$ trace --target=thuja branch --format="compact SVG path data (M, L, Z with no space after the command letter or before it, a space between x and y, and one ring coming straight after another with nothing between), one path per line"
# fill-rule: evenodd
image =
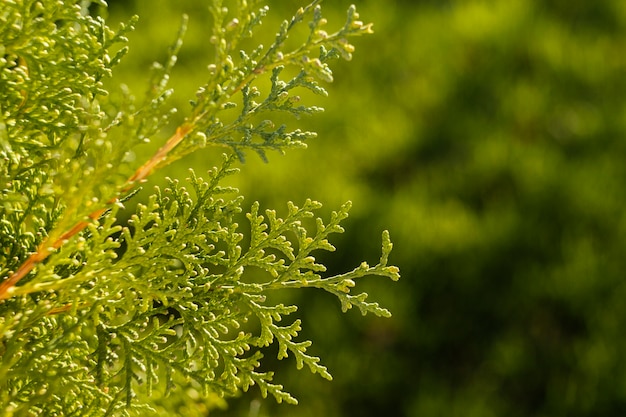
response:
M51 232L21 266L0 284L0 300L11 297L12 289L40 263L66 242L106 212L108 206L117 202L119 197L133 189L137 184L143 181L153 172L185 154L207 145L230 146L240 155L240 146L250 146L246 143L252 135L265 133L261 131L247 131L245 140L239 143L232 140L220 140L228 137L263 107L262 105L251 106L235 123L225 126L219 124L216 114L226 106L235 95L248 88L261 75L286 65L294 65L301 68L302 75L316 76L326 81L332 81L332 74L325 61L333 55L325 51L325 47L329 47L345 58L350 59L354 47L347 42L346 37L371 33L371 24L365 25L360 21L353 5L348 12L348 18L343 28L330 36L321 28L327 21L321 16L320 1L316 0L308 6L299 9L291 20L284 22L274 42L257 62L249 58L236 67L233 63L230 50L224 49L223 45L218 46L218 56L222 59L220 71L213 65L214 80L201 89L200 99L196 104L194 111L157 152L132 175L123 185L119 186L114 196L107 201L105 206L94 210L83 220L79 220L67 231ZM295 50L287 52L281 50L290 31L307 16L312 14L310 33L306 42ZM172 153L187 137L200 135L203 140L198 143L193 143L173 157ZM172 67L180 44L178 40L168 61L166 70ZM321 89L310 79L300 85L317 90ZM321 58L310 58L310 55L322 47ZM282 89L281 94L286 96L291 87ZM217 9L224 10L214 4L215 14L219 14ZM225 25L232 27L233 22L238 23L236 19ZM260 149L260 154L264 159L264 153ZM289 109L290 103L283 106ZM256 48L257 55L261 48ZM84 144L81 138L80 147ZM205 94L209 88L211 93ZM268 136L273 138L276 134Z
M330 379L328 370L306 351L312 342L300 340L301 322L291 316L298 306L272 303L267 295L276 289L319 288L337 296L344 311L355 306L362 312L385 316L390 313L362 293L350 294L356 280L369 275L398 279L398 268L386 264L392 244L384 232L381 259L374 267L365 263L345 274L324 277L325 266L315 261L316 251L334 251L329 235L344 232L340 224L348 216L349 202L332 214L327 222L314 216L321 204L308 199L301 208L289 202L285 218L254 203L247 215L250 241L246 244L236 220L243 209L238 191L222 184L249 151L265 159L267 151L285 152L315 135L275 123L278 111L299 118L322 110L299 103L299 88L326 96L320 81L332 81L331 58L350 59L354 49L347 38L371 32L371 26L361 23L353 6L349 8L344 27L329 35L318 0L298 10L292 19L284 21L270 46L238 51L238 45L258 28L268 8L253 10L260 1L232 1L238 8L228 11L221 0L209 2L215 21L212 40L217 54L206 84L198 90L189 113L153 156L135 164L134 147L170 127L172 110L167 108L169 75L181 45L184 22L164 64L155 64L143 104L136 101L129 89L121 87L110 94L102 80L112 76L112 68L127 51L125 34L133 23L112 32L101 18L90 16L88 0L51 0L44 2L0 2L0 186L0 350L0 414L82 415L171 414L176 400L188 404L232 396L257 384L262 395L291 403L297 403L261 364L265 347L276 343L279 359L292 357L297 365ZM222 164L208 171L207 181L191 172L188 189L172 179L164 190L158 187L123 225L117 218L125 202L151 174L183 156L206 146L227 148ZM287 47L286 39L301 22L307 22L310 34L294 47ZM303 226L315 217L314 232ZM202 389L202 398L188 394ZM251 320L259 326L241 326Z

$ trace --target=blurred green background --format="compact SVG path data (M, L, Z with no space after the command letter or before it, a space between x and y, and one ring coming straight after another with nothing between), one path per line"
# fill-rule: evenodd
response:
M324 202L327 212L349 199L355 204L344 234L334 240L339 251L323 257L331 272L345 272L364 260L376 262L382 229L389 229L395 246L391 261L400 267L403 278L398 284L373 278L362 283L372 296L394 312L393 319L363 318L356 310L342 316L338 302L326 294L304 291L294 296L304 323L304 336L314 339L312 353L321 356L335 378L332 383L295 368L293 361L276 362L277 379L301 400L297 407L261 401L257 389L229 403L229 408L210 413L215 416L464 416L620 416L626 408L626 213L626 2L614 0L385 0L354 0L364 22L374 21L376 35L357 39L354 61L335 63L335 83L327 86L331 98L314 100L327 112L290 124L319 132L307 149L271 155L269 165L250 155L236 183L250 204L259 199L264 207L283 208L288 199L300 204L307 196ZM163 59L184 11L190 15L190 29L172 80L177 92L175 101L183 114L213 55L208 41L211 20L204 0L110 0L110 22L124 20L136 12L142 18L131 38L131 52L117 74L139 94L150 62ZM305 2L292 0L272 0L263 35L271 40L278 23ZM170 166L168 175L185 177L188 166L208 170L219 151L210 149ZM327 0L323 5L331 26L341 26L349 1Z

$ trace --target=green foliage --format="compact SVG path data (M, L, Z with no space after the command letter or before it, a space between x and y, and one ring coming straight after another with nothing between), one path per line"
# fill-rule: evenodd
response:
M261 416L306 416L573 416L620 415L626 403L624 350L626 314L624 277L626 237L624 214L626 111L626 55L620 53L626 33L626 3L609 0L585 1L494 0L388 1L365 0L357 4L363 15L376 16L376 36L366 44L373 53L355 55L356 67L333 67L339 82L328 89L331 96L347 97L344 101L329 103L319 119L317 144L305 153L294 153L268 168L251 160L255 174L243 177L240 188L270 206L283 197L272 190L292 190L328 203L349 194L354 203L347 232L333 242L345 256L324 264L335 271L362 259L369 246L368 236L382 225L389 228L397 248L393 257L407 278L395 286L375 287L378 298L393 309L394 318L379 323L350 316L347 325L328 319L329 325L311 329L312 339L330 335L323 350L334 349L323 357L329 369L344 368L329 388L286 370L302 403L312 404L316 411L272 408L264 404ZM332 300L305 295L296 300L307 318L323 316ZM321 165L325 168L303 186L298 180L302 174ZM362 123L346 126L340 118L344 111L359 117ZM341 137L348 137L343 152L332 152ZM349 353L358 347L362 355L356 361Z
M256 384L264 397L270 394L279 402L297 403L294 397L273 381L274 373L262 366L264 348L276 344L279 360L292 356L297 365L330 380L329 370L307 351L312 342L300 339L301 319L293 318L298 306L273 302L275 292L306 288L322 289L338 297L344 312L354 306L362 312L388 317L390 313L362 293L352 294L356 279L371 275L398 279L398 268L386 264L392 246L387 232L383 233L382 256L375 267L364 263L348 273L325 275L326 267L314 259L320 251L334 251L329 235L340 233L351 205L346 203L325 222L316 213L322 206L308 198L301 208L289 202L284 218L254 202L247 216L249 227L242 231L238 224L243 200L236 189L223 184L250 150L266 161L267 153L302 146L314 133L275 124L275 114L284 113L298 117L319 112L321 108L297 104L299 89L326 96L318 80L332 81L331 58L351 59L354 48L347 38L371 32L371 26L361 23L353 6L349 8L346 23L336 33L328 34L318 1L297 10L293 18L283 22L271 46L238 51L243 40L253 37L268 9L253 1L239 1L230 8L218 0L208 3L214 22L211 40L217 52L205 85L198 89L188 114L161 148L142 165L136 165L139 146L169 127L174 111L168 107L170 72L176 62L187 21L186 17L164 64L154 64L144 100L137 100L126 86L110 89L112 69L128 51L126 35L135 25L135 20L112 31L102 18L90 15L90 2L36 1L4 1L0 7L0 185L2 189L0 215L0 409L3 415L200 415ZM121 221L126 202L152 172L190 153L212 145L225 152L222 163L208 172L208 181L190 172L191 192L172 179L164 190L158 187L145 204L140 204L127 222ZM309 32L300 45L291 48L286 41L291 32L302 25Z
M393 286L374 279L358 283L394 312L390 320L334 315L335 299L320 291L291 292L283 302L298 305L303 331L334 375L333 384L296 370L289 361L273 362L271 367L303 406L293 408L262 402L257 416L514 416L573 416L622 415L626 401L623 327L626 322L626 287L624 283L626 232L624 217L626 110L626 56L622 52L626 29L626 3L612 0L419 0L360 0L356 3L362 15L375 17L376 36L352 40L358 49L351 62L333 62L333 74L339 82L324 86L335 100L302 96L309 103L323 103L326 112L298 120L298 127L319 133L314 145L264 164L259 158L247 157L246 168L232 181L248 199L261 201L262 207L280 207L287 198L299 202L308 197L325 202L325 207L339 207L347 198L354 202L344 233L332 239L341 255L316 257L332 272L342 272L377 256L372 239L384 225L394 238L394 260L407 278ZM171 78L176 91L196 91L195 69L204 64L206 38L202 38L202 0L120 0L110 4L111 19L123 20L133 13L142 15L142 26L130 35L135 49L116 71L132 85L140 80L147 62L155 59L152 44L167 44L182 10L193 16L177 70L181 76ZM253 394L229 401L229 409L214 414L228 416L255 415L250 411ZM289 12L293 2L273 0L263 25L278 26L275 16ZM331 23L343 18L348 1L324 2L324 14ZM206 153L190 155L197 172L205 171ZM168 166L169 176L183 177L187 167ZM261 40L269 46L274 37Z

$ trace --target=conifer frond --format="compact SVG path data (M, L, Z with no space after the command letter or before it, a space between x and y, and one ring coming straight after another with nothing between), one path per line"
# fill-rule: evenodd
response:
M269 10L257 1L240 1L230 12L220 0L213 0L215 60L207 84L200 88L187 118L155 154L139 166L133 166L135 147L167 128L173 110L167 108L168 82L186 26L186 16L163 64L155 64L143 102L136 100L129 88L119 87L110 95L103 80L112 77L112 69L128 51L126 35L135 25L136 18L116 31L88 13L89 1L5 1L0 6L0 351L0 412L4 415L83 415L104 416L155 415L176 401L195 401L184 392L199 392L210 405L257 385L264 397L270 394L279 402L298 403L262 366L264 348L276 343L279 359L294 357L296 366L331 379L328 369L307 352L312 342L300 339L301 321L293 316L298 306L272 303L270 294L278 289L319 288L337 295L344 311L356 305L362 312L388 316L390 312L367 300L365 293L350 295L356 279L370 274L398 279L397 268L386 265L391 245L385 232L380 263L373 268L364 264L349 273L325 278L326 267L315 260L316 251L334 251L330 235L344 232L341 223L347 217L350 203L333 213L327 222L315 217L322 204L308 199L301 208L289 202L284 218L254 202L246 216L250 229L239 227L243 200L237 190L224 185L225 178L238 172L235 166L250 150L266 161L268 152L301 146L316 134L274 122L276 112L302 117L322 110L299 103L298 88L326 96L320 82L333 81L329 61L339 56L350 60L353 49L347 38L371 32L371 26L362 24L351 6L345 25L331 35L321 28L326 24L317 0L283 22L271 46L239 51L242 39L252 37ZM157 188L126 222L124 202L152 172L193 151L213 144L229 150L220 166L209 170L206 181L192 171L185 187L174 178L165 189ZM309 34L298 47L288 47L285 41L295 26L308 24ZM295 68L294 76L282 79L287 66ZM270 87L260 88L262 76Z

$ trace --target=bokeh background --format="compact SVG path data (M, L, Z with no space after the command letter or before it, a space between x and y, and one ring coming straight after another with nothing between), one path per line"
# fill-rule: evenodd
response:
M304 291L291 296L305 325L303 336L314 340L312 352L320 356L336 378L331 383L296 367L291 359L273 363L278 378L301 402L297 407L261 400L257 389L229 402L228 409L211 411L211 416L399 416L416 417L617 416L626 409L626 2L614 0L354 0L364 22L374 21L376 35L356 40L357 51L352 61L335 63L335 83L327 86L331 97L312 102L327 108L325 113L291 123L320 133L307 149L272 155L267 165L251 154L236 181L248 204L258 199L264 207L283 208L288 199L300 204L307 196L325 203L326 213L349 199L355 204L344 234L334 239L338 251L322 258L332 272L345 272L365 260L374 263L379 255L381 230L389 228L395 247L390 260L401 268L402 278L398 283L373 278L361 284L395 315L390 319L363 317L355 310L341 315L338 301L325 294ZM183 114L213 55L208 39L211 20L204 0L110 0L109 21L121 21L136 13L142 18L131 37L131 52L118 71L119 78L140 94L151 62L163 59L183 12L190 14L190 27L172 82L177 91L174 101ZM280 20L289 17L304 1L269 0L271 10L261 35L271 39ZM211 166L219 150L208 150L173 164L165 174L184 178L189 165L202 172ZM327 0L323 5L331 26L341 26L349 1Z

